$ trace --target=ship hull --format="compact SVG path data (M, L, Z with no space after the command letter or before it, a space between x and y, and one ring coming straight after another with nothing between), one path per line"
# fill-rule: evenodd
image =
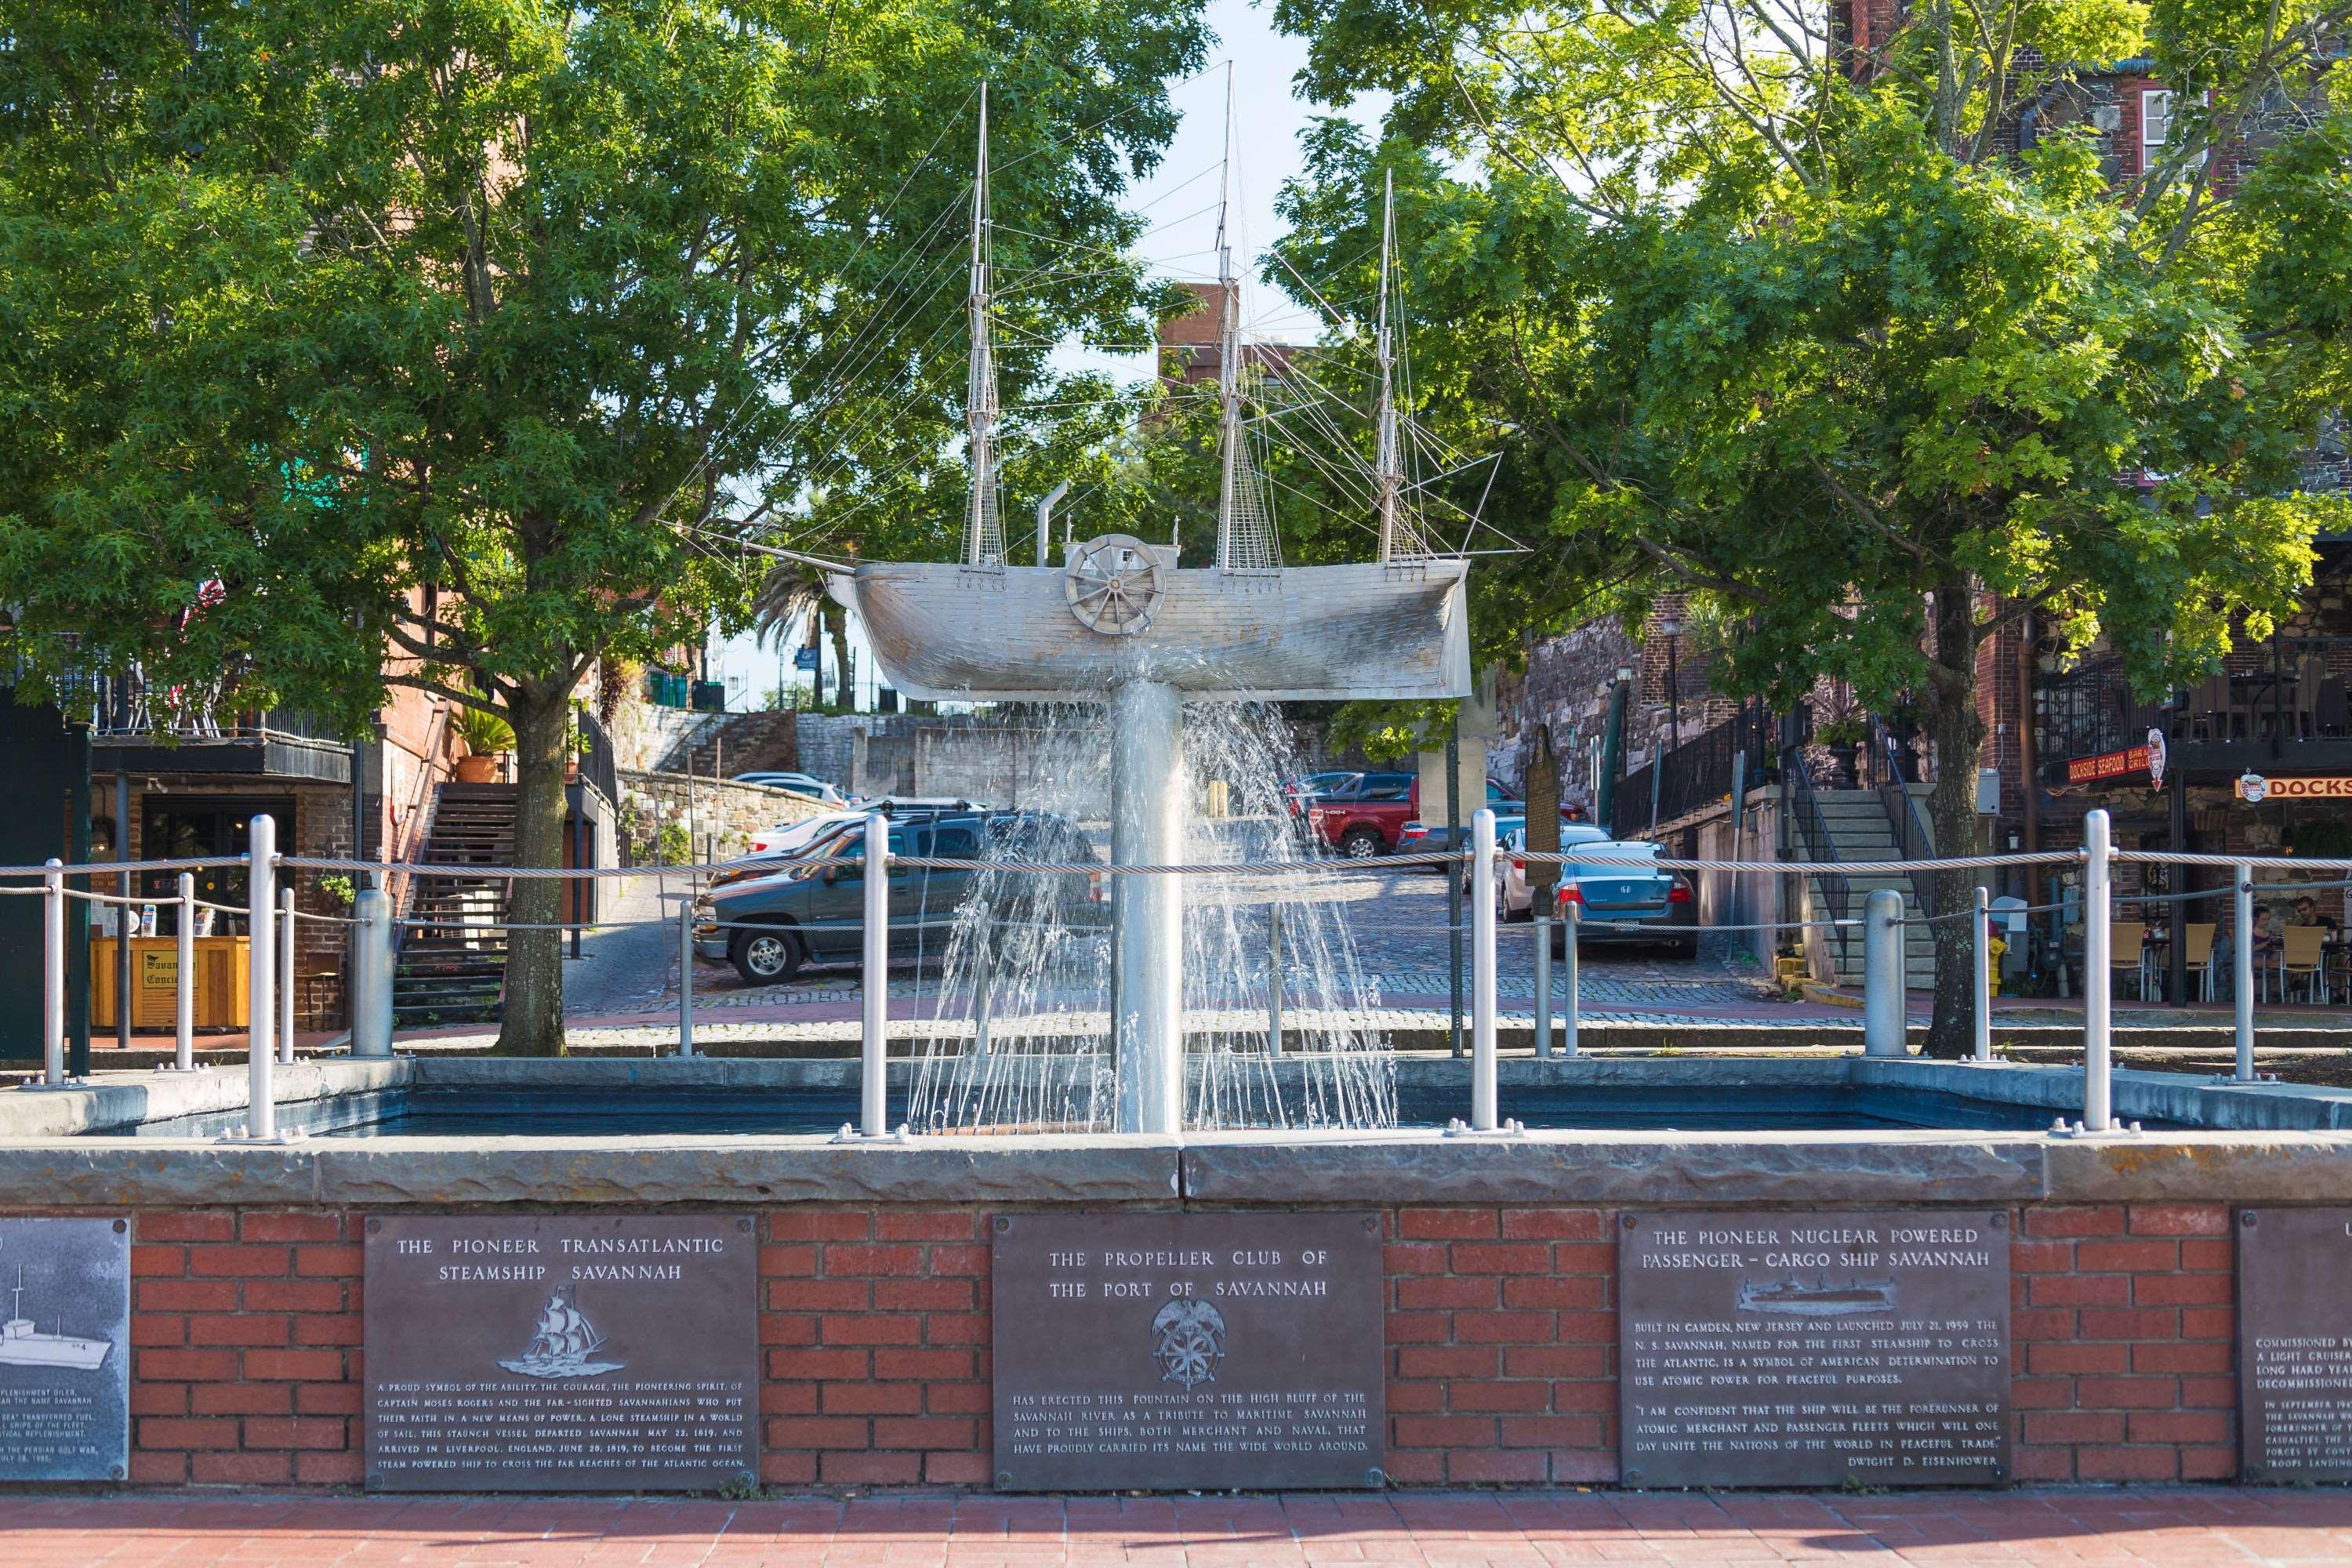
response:
M1203 569L1171 571L1148 627L1130 636L1106 636L1081 623L1070 611L1063 568L967 569L954 564L874 563L835 581L834 595L858 612L883 671L901 694L925 700L1063 700L1089 698L1138 679L1165 684L1194 700L1431 700L1468 696L1472 687L1465 595L1465 560L1439 559L1408 564L1347 564L1246 574Z
M524 1375L551 1380L560 1380L596 1375L624 1369L625 1363L574 1358L542 1357L525 1357L500 1361L497 1363L506 1370Z
M0 1365L25 1366L60 1366L74 1370L94 1370L102 1364L112 1347L110 1342L100 1340L46 1339L16 1339L0 1342Z

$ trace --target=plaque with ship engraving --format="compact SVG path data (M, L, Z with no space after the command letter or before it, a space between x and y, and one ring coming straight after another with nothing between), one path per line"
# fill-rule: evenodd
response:
M1637 1487L1783 1487L1979 1485L2005 1480L2009 1470L2010 1236L2006 1214L1981 1211L1751 1212L1627 1214L1620 1233L1621 1479Z
M7 1308L0 1327L0 1481L121 1480L127 1470L130 1361L130 1239L127 1221L114 1219L14 1218L0 1220L0 1304Z
M368 1487L383 1491L710 1489L742 1483L757 1473L756 1239L749 1219L731 1216L399 1216L371 1218L366 1228L364 1331Z
M2242 1210L2237 1216L2237 1318L2242 1479L2279 1484L2352 1481L2352 1318L2345 1305L2352 1297L2352 1208L2269 1208Z
M1356 1214L1162 1214L1001 1215L992 1222L993 1423L995 1485L1004 1490L1355 1489L1381 1484L1385 1457L1381 1238L1378 1217Z

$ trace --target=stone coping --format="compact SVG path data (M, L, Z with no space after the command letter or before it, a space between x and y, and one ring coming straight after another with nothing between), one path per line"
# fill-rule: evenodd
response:
M1160 1138L1114 1135L922 1136L905 1142L837 1142L824 1136L689 1135L327 1139L264 1146L206 1140L75 1136L90 1129L244 1109L246 1074L107 1074L88 1089L0 1092L0 1180L23 1201L60 1207L157 1205L771 1205L791 1203L1339 1205L1388 1204L1759 1205L2352 1201L2352 1091L2303 1086L2217 1087L2182 1074L2116 1073L2118 1118L2212 1119L2233 1129L2083 1138L2016 1131L1544 1131L1454 1137L1429 1129L1366 1133L1232 1132ZM1499 1063L1498 1077L1510 1087L1882 1087L1945 1091L2077 1113L2081 1070L1844 1057L1794 1059L1652 1058ZM281 1102L414 1086L851 1088L856 1063L742 1059L395 1059L299 1063L275 1075ZM1466 1085L1466 1063L1401 1061L1399 1080L1418 1087Z

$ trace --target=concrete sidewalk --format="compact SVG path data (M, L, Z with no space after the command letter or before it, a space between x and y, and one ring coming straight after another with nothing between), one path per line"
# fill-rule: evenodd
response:
M1550 1493L1045 1498L943 1495L740 1501L141 1495L0 1500L0 1562L11 1564L239 1564L241 1568L403 1563L436 1568L564 1568L627 1563L700 1568L993 1568L1146 1563L1190 1568L1380 1563L1448 1568L1562 1568L1573 1564L1658 1564L1664 1568L1755 1568L1784 1563L1833 1563L1864 1568L2004 1568L2098 1563L2121 1568L2249 1568L2352 1562L2352 1498L2340 1490L2130 1489L1840 1495Z

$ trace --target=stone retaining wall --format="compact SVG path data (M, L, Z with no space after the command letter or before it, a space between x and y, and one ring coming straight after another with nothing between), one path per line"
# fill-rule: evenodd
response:
M1401 1486L1610 1484L1617 1479L1616 1208L1572 1204L1384 1206L1389 1478ZM803 1205L761 1208L761 1478L778 1486L985 1487L990 1468L989 1213L980 1205ZM356 1486L362 1482L362 1209L224 1207L134 1212L131 1481L144 1485ZM2012 1211L2014 1478L2021 1481L2163 1482L2228 1479L2236 1469L2232 1241L2224 1205L2027 1205Z

